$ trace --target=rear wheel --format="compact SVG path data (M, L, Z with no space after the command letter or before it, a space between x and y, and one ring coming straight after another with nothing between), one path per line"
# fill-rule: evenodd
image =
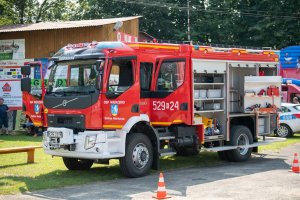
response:
M246 146L253 143L253 138L251 132L248 127L242 126L235 126L231 128L231 134L230 145L235 146L246 145ZM238 162L242 162L247 160L251 157L252 149L253 148L246 147L242 147L244 148L239 148L232 150L230 150L226 153L228 157L229 161Z
M291 129L288 125L284 124L280 124L279 128L276 130L276 135L282 138L285 138L290 137L294 134L293 133Z
M126 142L126 150L125 157L121 158L120 159L120 164L121 170L125 176L132 178L144 176L145 175L149 172L153 162L153 148L151 142L147 136L141 133L133 133L128 135Z
M66 167L70 170L86 170L90 169L94 162L93 160L83 159L71 158L63 157L63 161Z

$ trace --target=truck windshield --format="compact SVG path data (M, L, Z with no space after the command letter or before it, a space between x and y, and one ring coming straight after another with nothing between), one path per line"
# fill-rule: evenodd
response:
M49 77L47 89L47 93L73 94L82 93L91 93L95 92L96 86L95 88L98 72L96 68L96 60L89 61L75 61L61 62L56 64L52 69Z

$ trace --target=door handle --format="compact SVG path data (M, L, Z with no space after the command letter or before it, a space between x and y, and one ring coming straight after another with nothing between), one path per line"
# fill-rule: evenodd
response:
M140 111L139 104L133 104L131 108L131 112L134 113L139 113Z

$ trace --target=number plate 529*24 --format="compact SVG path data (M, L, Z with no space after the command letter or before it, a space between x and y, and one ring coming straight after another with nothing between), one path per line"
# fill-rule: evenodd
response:
M48 131L47 134L48 137L52 137L61 138L63 137L63 133L60 131Z

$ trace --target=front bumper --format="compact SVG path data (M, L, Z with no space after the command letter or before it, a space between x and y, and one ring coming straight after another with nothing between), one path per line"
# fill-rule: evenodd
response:
M51 155L55 156L75 158L84 159L104 159L124 157L125 155L125 150L126 132L121 130L111 131L89 131L79 132L78 134L74 134L72 129L62 128L56 128L50 127L44 132L43 139L43 146L45 153ZM88 136L96 136L95 142L93 143L94 145L88 147L88 149L86 144ZM49 135L49 132L59 132L61 136L56 135L54 136Z

